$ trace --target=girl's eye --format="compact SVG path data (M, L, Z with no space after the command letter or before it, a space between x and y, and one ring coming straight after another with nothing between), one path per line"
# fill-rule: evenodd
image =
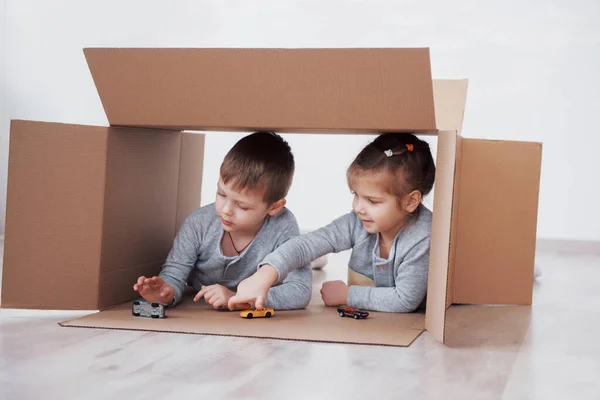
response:
M223 193L217 192L217 195L221 197L225 197L225 195Z
M238 207L243 211L247 211L248 209L248 208L240 206Z
M371 199L368 199L368 201L372 204L378 204L378 202Z

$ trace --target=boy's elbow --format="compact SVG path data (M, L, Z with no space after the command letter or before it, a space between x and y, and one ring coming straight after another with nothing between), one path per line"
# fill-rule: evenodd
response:
M304 309L309 305L312 295L312 289L309 285L309 287L302 285L295 305L295 309Z
M310 302L312 296L310 291L300 300L299 304L299 308L302 309L303 309L307 308Z
M299 285L298 295L296 299L292 305L293 309L305 309L309 305L312 295L312 287L303 285Z

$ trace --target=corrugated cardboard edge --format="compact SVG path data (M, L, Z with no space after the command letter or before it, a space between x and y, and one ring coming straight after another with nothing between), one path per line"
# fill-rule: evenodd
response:
M458 229L460 197L460 193L462 169L462 157L463 139L461 135L456 135L456 153L454 179L452 199L452 215L450 236L450 240L449 244L450 248L448 271L448 277L446 303L446 310L454 303L454 276L456 264L456 252L458 240Z
M424 331L424 329L406 329L406 331L414 331L415 335L409 343L402 345L395 345L383 343L368 342L337 341L310 339L282 338L284 337L270 336L243 335L235 334L209 333L203 333L184 331L173 331L156 329L116 328L97 325L82 325L75 322L77 320L70 320L57 323L62 327L85 328L124 331L151 332L178 334L215 336L232 337L253 338L258 339L277 340L304 342L340 344L362 345L388 347L409 347Z
M438 135L438 149L436 166L436 184L433 211L434 218L432 225L430 257L425 326L435 339L441 342L445 341L445 321L448 286L448 279L450 255L450 244L453 203L453 192L455 173L457 135L456 131L440 131Z

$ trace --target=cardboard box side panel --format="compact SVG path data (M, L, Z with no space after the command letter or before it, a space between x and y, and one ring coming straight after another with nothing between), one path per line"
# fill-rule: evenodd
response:
M28 121L12 121L9 156L7 206L2 289L2 308L57 309L97 309L103 205L106 162L107 128Z
M177 209L176 228L176 232L189 214L200 206L201 202L201 195L205 142L205 134L182 133L179 179Z
M463 139L462 170L461 174L458 231L454 277L454 302L473 304L532 304L534 262L536 238L538 202L542 146L538 143Z
M436 125L439 130L455 130L460 134L462 128L467 96L468 80L463 79L461 80L433 80L433 87L436 121Z
M144 264L138 265L116 270L107 271L101 275L101 295L98 309L104 309L125 302L131 301L140 298L139 293L134 291L132 287L139 276L155 276L160 272L164 263L164 258Z
M429 50L425 48L291 49L179 48L93 48L83 50L110 124L116 126L170 127L182 130L231 129L275 129L286 128L293 131L303 129L317 131L328 129L344 132L349 129L357 131L436 131Z
M169 131L143 131L139 129L110 128L108 143L108 154L102 249L102 261L99 294L101 307L117 304L127 300L134 294L130 287L135 281L129 281L125 291L119 292L114 289L114 278L116 271L128 270L136 266L148 266L147 270L137 268L143 275L156 273L155 263L164 261L173 244L177 207L177 198L181 142L182 133Z
M455 131L441 131L438 136L438 148L436 164L435 191L434 199L429 271L426 310L426 329L439 341L444 343L445 321L448 275L449 249L452 209L452 199L456 150L456 140L457 136Z
M456 251L458 239L458 230L460 194L460 187L462 164L462 154L463 138L459 133L456 138L456 149L455 170L453 194L452 209L452 215L450 237L450 250L448 268L448 285L446 304L446 308L448 308L454 303L454 273L456 261Z

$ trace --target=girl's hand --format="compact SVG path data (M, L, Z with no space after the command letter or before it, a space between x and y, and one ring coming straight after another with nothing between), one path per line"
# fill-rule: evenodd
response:
M270 287L277 281L278 273L276 269L268 264L265 264L255 273L251 276L241 281L237 288L237 294L229 299L228 306L230 310L238 309L244 305L250 305L250 308L255 308L258 310L262 310L266 301Z
M208 304L212 305L214 309L219 309L227 306L229 299L235 295L234 292L219 284L207 286L202 286L200 291L196 295L193 300L195 302L199 301L203 297Z
M322 287L320 292L323 300L326 306L336 306L343 305L347 304L347 300L349 288L344 282L340 280L330 281L323 283Z
M174 289L161 278L157 276L150 278L140 276L132 288L139 293L148 303L154 303L171 304L174 298Z

